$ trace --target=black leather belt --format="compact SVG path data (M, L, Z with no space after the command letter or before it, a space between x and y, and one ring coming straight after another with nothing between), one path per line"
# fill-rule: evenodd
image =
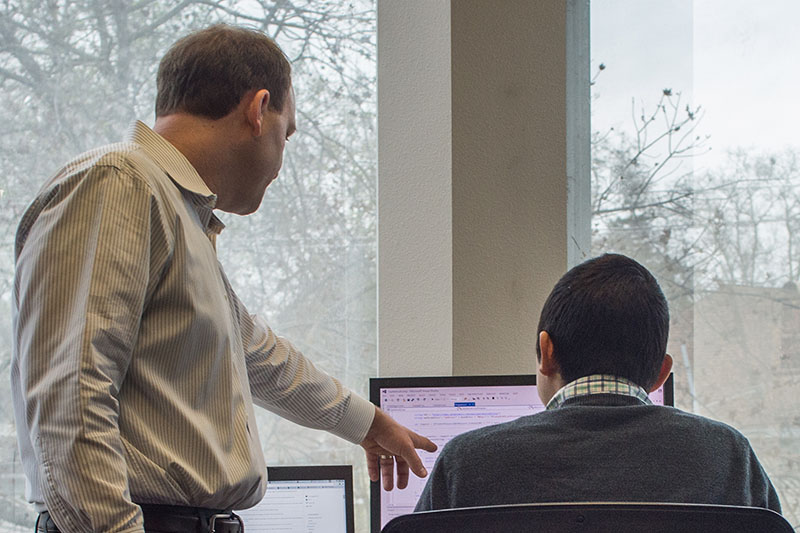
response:
M49 513L46 511L39 514L36 523L36 533L59 533L59 530L53 521L50 517Z
M244 526L240 517L229 511L190 507L163 505L141 504L144 518L145 531L152 531L160 533L244 533Z
M211 509L177 506L142 504L145 532L151 531L161 533L244 533L244 526L240 517L231 512ZM40 513L36 527L37 533L61 533L59 529L50 517L47 511Z

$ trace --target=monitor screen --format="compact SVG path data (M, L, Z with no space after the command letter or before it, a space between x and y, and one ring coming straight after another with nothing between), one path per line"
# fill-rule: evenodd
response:
M268 467L268 484L265 496L257 505L249 509L235 511L242 517L247 531L277 531L293 533L354 533L354 523L352 473L352 465L337 465L335 466L296 466Z
M401 424L434 441L440 450L454 436L473 429L509 421L544 410L544 406L538 395L535 375L509 375L505 376L463 376L396 378L371 378L370 383L370 400ZM378 533L391 518L412 512L427 480L411 475L406 490L383 491L379 483L371 483L371 532ZM649 395L656 405L673 405L672 380L672 375L663 386ZM426 468L431 471L438 454L421 451L420 455Z

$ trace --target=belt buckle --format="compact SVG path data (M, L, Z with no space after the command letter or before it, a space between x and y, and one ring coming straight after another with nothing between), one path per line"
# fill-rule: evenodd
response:
M216 519L236 519L239 524L239 532L244 533L244 525L242 519L236 514L231 512L226 514L215 514L210 517L209 522L209 533L216 533Z

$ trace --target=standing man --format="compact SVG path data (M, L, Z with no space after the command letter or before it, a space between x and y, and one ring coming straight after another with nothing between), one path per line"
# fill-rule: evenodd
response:
M408 430L320 370L242 306L216 259L215 239L223 227L214 209L244 215L255 211L281 167L285 143L295 131L295 105L289 63L275 42L259 32L219 24L182 38L167 53L159 66L155 127L134 123L126 141L85 153L65 166L44 186L22 218L17 234L14 303L14 348L11 377L19 444L27 481L26 495L40 513L36 531L91 532L135 532L240 531L239 519L231 511L257 504L266 489L266 470L253 414L253 402L300 424L325 430L365 447L370 477L392 488L396 466L398 488L406 485L409 468L419 477L427 474L414 448L435 449L434 443Z

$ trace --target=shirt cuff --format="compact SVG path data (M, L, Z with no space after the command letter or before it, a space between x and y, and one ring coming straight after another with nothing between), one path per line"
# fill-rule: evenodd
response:
M344 415L337 426L329 432L352 443L357 444L362 442L371 426L375 415L375 407L371 402L352 392L351 393L350 400Z

